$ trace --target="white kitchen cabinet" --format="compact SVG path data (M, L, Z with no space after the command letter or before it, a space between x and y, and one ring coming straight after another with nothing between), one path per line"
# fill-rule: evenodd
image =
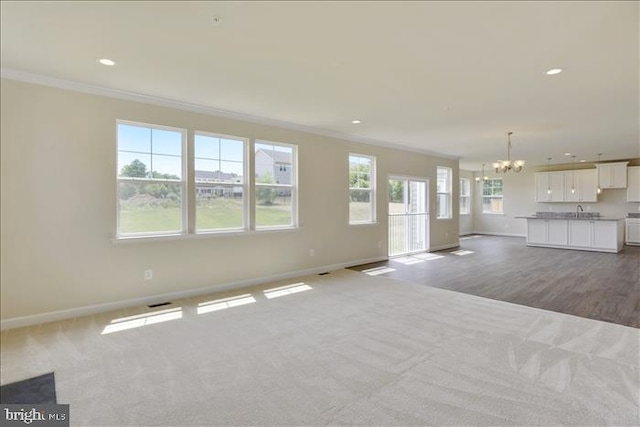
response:
M567 220L528 219L527 222L527 244L554 245L567 245Z
M629 245L640 245L640 218L627 218L626 221L625 244Z
M568 235L568 244L573 247L578 248L588 248L592 247L592 225L590 221L584 220L570 220L568 223L569 234Z
M535 185L536 189L535 198L535 202L559 202L564 201L565 173L564 171L557 171L555 172L541 172L535 174Z
M569 202L597 202L597 174L595 169L593 170L577 170L569 172L565 172L564 187L564 201Z
M581 220L568 220L568 246L572 248L588 250L596 250L616 252L622 249L623 227L622 221Z
M628 162L617 162L613 163L606 163L596 164L598 172L599 185L603 190L606 189L627 188L627 168Z
M574 219L552 218L547 219L526 217L527 221L527 235L526 242L528 246L535 246L605 252L619 252L623 247L625 235L625 223L623 219L604 220L600 219ZM640 219L638 219L637 227L631 230L627 229L627 233L631 232L640 243Z
M592 247L596 249L614 250L618 250L622 249L623 237L623 233L618 233L618 227L619 223L615 221L590 221L593 227L593 234ZM623 232L623 227L619 229Z
M627 202L640 202L640 166L632 166L627 168L627 179L628 177L627 186Z

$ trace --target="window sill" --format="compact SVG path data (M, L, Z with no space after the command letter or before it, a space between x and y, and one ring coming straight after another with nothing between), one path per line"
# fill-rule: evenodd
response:
M347 225L350 227L356 227L377 226L381 223L377 222L351 222Z
M190 240L194 240L214 238L249 236L271 233L288 232L300 231L300 227L274 227L272 228L263 228L255 230L231 230L203 232L192 234L168 234L150 235L114 237L110 239L113 245L136 243L158 242L163 241Z
M504 213L498 213L486 212L482 212L483 215L497 215L501 216L500 215L504 216L506 214Z

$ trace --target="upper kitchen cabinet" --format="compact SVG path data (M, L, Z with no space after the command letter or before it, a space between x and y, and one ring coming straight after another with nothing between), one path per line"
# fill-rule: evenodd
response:
M536 189L535 198L535 202L559 202L564 201L565 177L565 172L542 172L538 173L535 173L535 185Z
M597 173L595 169L589 169L585 170L577 170L565 173L565 185L564 189L565 199L566 202L597 202Z
M614 163L602 163L597 165L599 184L602 189L606 189L627 188L627 168L628 162L616 162Z
M628 175L627 198L627 202L640 202L640 166L632 166L627 169Z
M597 174L595 169L582 169L584 170L566 171L540 172L535 174L535 202L597 202Z

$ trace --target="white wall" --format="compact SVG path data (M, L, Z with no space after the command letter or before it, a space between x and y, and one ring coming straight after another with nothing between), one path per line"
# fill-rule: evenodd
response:
M476 184L474 188L474 232L488 234L524 236L526 232L526 220L514 218L518 216L525 216L541 211L572 212L576 210L578 204L582 205L586 211L599 212L602 216L615 217L623 217L630 212L636 212L640 210L640 203L626 203L626 189L605 189L598 197L598 202L590 203L535 203L535 172L547 171L547 166L540 167L527 167L520 173L495 174L493 170L485 171L486 176L503 178L504 190L504 215L482 214L481 198L482 188L481 184ZM551 170L571 170L571 164L554 165ZM594 164L580 164L576 169L591 169L595 168ZM637 164L640 159L632 159L631 164ZM481 172L475 172L474 176L481 176Z
M292 272L387 257L387 177L391 174L425 177L430 180L431 248L458 244L458 204L454 202L454 220L435 221L436 165L454 169L454 201L458 193L458 161L347 141L276 127L3 79L1 89L1 316L2 320L148 297L276 276ZM116 119L122 119L196 130L295 144L299 146L300 226L299 230L185 239L112 243L116 225ZM348 226L347 156L350 152L376 156L378 188L377 206L378 224L363 226ZM154 280L143 281L144 269L153 269ZM310 248L315 249L315 257L308 256Z

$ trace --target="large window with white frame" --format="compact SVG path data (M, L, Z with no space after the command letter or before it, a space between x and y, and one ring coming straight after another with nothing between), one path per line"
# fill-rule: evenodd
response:
M471 213L470 194L470 180L466 178L460 178L460 215L468 215Z
M349 186L349 220L350 224L358 224L375 222L375 157L356 154L349 154L348 158L349 164L349 174L348 178Z
M117 192L118 196L117 229L118 236L152 235L157 234L177 234L186 232L185 173L185 130L163 126L121 121L117 121Z
M503 214L503 182L502 178L494 178L492 179L488 179L483 182L482 205L482 212L486 214Z
M447 219L452 218L452 169L447 167L437 167L437 171L436 208L436 217L439 219Z
M194 164L196 227L197 232L217 231L239 229L246 229L248 221L246 165L247 141L243 138L199 132L194 134Z
M259 229L297 226L297 149L294 145L257 140L254 145L255 185L255 228Z

